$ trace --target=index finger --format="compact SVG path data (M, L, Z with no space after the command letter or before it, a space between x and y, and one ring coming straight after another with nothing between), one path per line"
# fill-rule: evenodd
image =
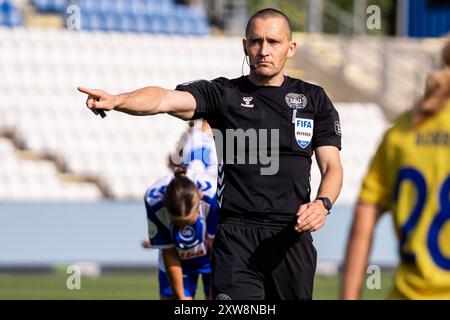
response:
M81 92L92 96L99 97L100 97L101 94L100 94L99 90L91 89L83 87L79 87L76 89Z

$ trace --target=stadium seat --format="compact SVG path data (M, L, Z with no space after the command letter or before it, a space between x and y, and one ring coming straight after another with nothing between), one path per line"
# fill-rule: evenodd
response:
M92 11L87 11L82 14L81 19L81 28L87 30L102 30L104 29L106 24L105 17L105 16L99 13Z
M148 16L147 14L147 27L146 31L150 33L165 33L167 32L165 23L167 23L162 15L153 14L149 14Z
M65 12L66 9L69 4L68 0L32 0L32 3L34 6L39 12L46 13L52 12L61 13Z
M51 12L58 13L64 16L66 8L70 4L74 4L79 6L81 11L82 29L87 30L96 30L112 32L145 32L165 34L198 35L204 35L208 33L208 27L205 12L199 9L176 4L171 0L78 0L74 2L70 2L67 0L33 0L32 3L38 12L46 13ZM0 10L0 24L4 24L10 26L14 26L22 24L22 18L20 14L17 10L13 10L11 14L5 14L5 10Z
M127 13L120 15L120 30L124 32L138 32L137 25L137 16L131 13ZM145 27L144 25L144 29L145 31Z
M13 4L14 3L8 0L4 0L2 1L0 0L0 25L4 25L10 27L17 27L22 25L23 23L23 17L21 12L19 8Z
M116 0L98 0L97 3L98 3L96 7L95 5L94 8L90 8L91 11L97 10L100 12L107 13L111 13L118 12L118 4Z
M149 1L154 3L153 8L155 8L157 12L164 13L169 13L174 11L175 9L175 5L173 1L174 0L149 0Z
M100 27L100 30L105 31L126 31L122 28L121 21L121 20L123 16L116 12L110 12L104 13L106 12L102 12L98 14L100 15L102 21L104 21L104 25Z
M84 183L80 184L63 182L59 177L59 173L53 163L45 160L24 160L17 156L15 148L8 139L0 138L0 182L0 201L79 201L96 201L100 199L102 195L99 189L95 185L88 183Z
M87 13L98 12L102 7L102 3L103 5L104 6L105 4L108 5L113 4L113 1L103 0L100 4L100 6L97 0L77 0L76 4L78 5L83 13L83 15ZM106 1L106 3L103 2L104 1Z
M148 20L147 20L145 15L138 13L134 13L135 20L134 23L134 31L141 33L146 32L147 28L148 28L147 25Z
M131 0L129 6L131 13L137 16L143 16L147 13L147 9L146 2L145 0Z

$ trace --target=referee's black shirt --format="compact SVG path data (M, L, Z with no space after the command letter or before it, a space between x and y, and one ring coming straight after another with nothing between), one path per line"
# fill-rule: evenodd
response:
M300 205L310 201L310 179L311 159L314 149L321 146L335 146L341 149L341 133L338 113L322 88L312 84L285 76L284 83L280 87L268 86L256 86L245 76L235 79L218 78L211 81L201 80L179 85L176 90L189 92L194 96L197 106L193 119L204 118L212 128L221 131L223 138L223 153L225 159L226 133L226 129L255 129L258 133L261 128L267 130L268 150L263 150L270 155L271 130L279 129L279 169L275 175L261 175L261 167L270 167L270 164L250 164L248 159L249 145L242 150L246 155L246 164L226 163L219 167L218 198L221 209L242 213L269 213L295 215ZM293 108L297 108L296 119L309 119L313 121L313 132L308 145L297 142Z

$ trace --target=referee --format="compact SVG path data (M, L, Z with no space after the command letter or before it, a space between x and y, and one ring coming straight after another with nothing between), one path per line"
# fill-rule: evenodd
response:
M221 220L215 239L212 254L213 278L213 295L216 299L287 300L311 299L316 265L316 253L310 233L318 230L324 226L326 218L341 190L343 173L339 153L341 146L341 131L338 113L322 88L285 75L285 61L296 53L296 44L292 39L291 25L287 15L277 10L269 8L256 12L249 20L243 45L246 60L250 67L250 75L234 79L219 78L211 81L202 80L180 85L174 91L158 87L149 87L125 94L112 95L100 90L78 88L82 92L88 94L86 106L94 112L115 110L134 115L150 115L166 113L185 120L204 118L224 140L222 145L230 145L236 137L229 132L246 132L249 138L254 131L259 138L259 144L227 149L226 159L219 157L218 197ZM310 200L310 180L311 158L314 151L321 173L321 183L315 200ZM268 164L262 160L262 153L267 154L278 161L277 171L268 175L262 173ZM256 150L258 161L247 161L243 163L235 160L242 157L249 159ZM269 145L262 144L261 140L269 141ZM266 137L270 133L272 140Z

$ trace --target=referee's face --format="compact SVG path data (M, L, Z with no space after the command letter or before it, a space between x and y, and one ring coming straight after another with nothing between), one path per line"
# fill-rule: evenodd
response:
M255 18L252 23L246 40L244 38L244 45L248 54L250 63L253 67L251 72L256 76L260 78L272 78L280 74L284 75L284 71L286 60L294 55L296 44L290 40L291 35L289 28L285 20L280 17L272 17L267 19L259 18Z

